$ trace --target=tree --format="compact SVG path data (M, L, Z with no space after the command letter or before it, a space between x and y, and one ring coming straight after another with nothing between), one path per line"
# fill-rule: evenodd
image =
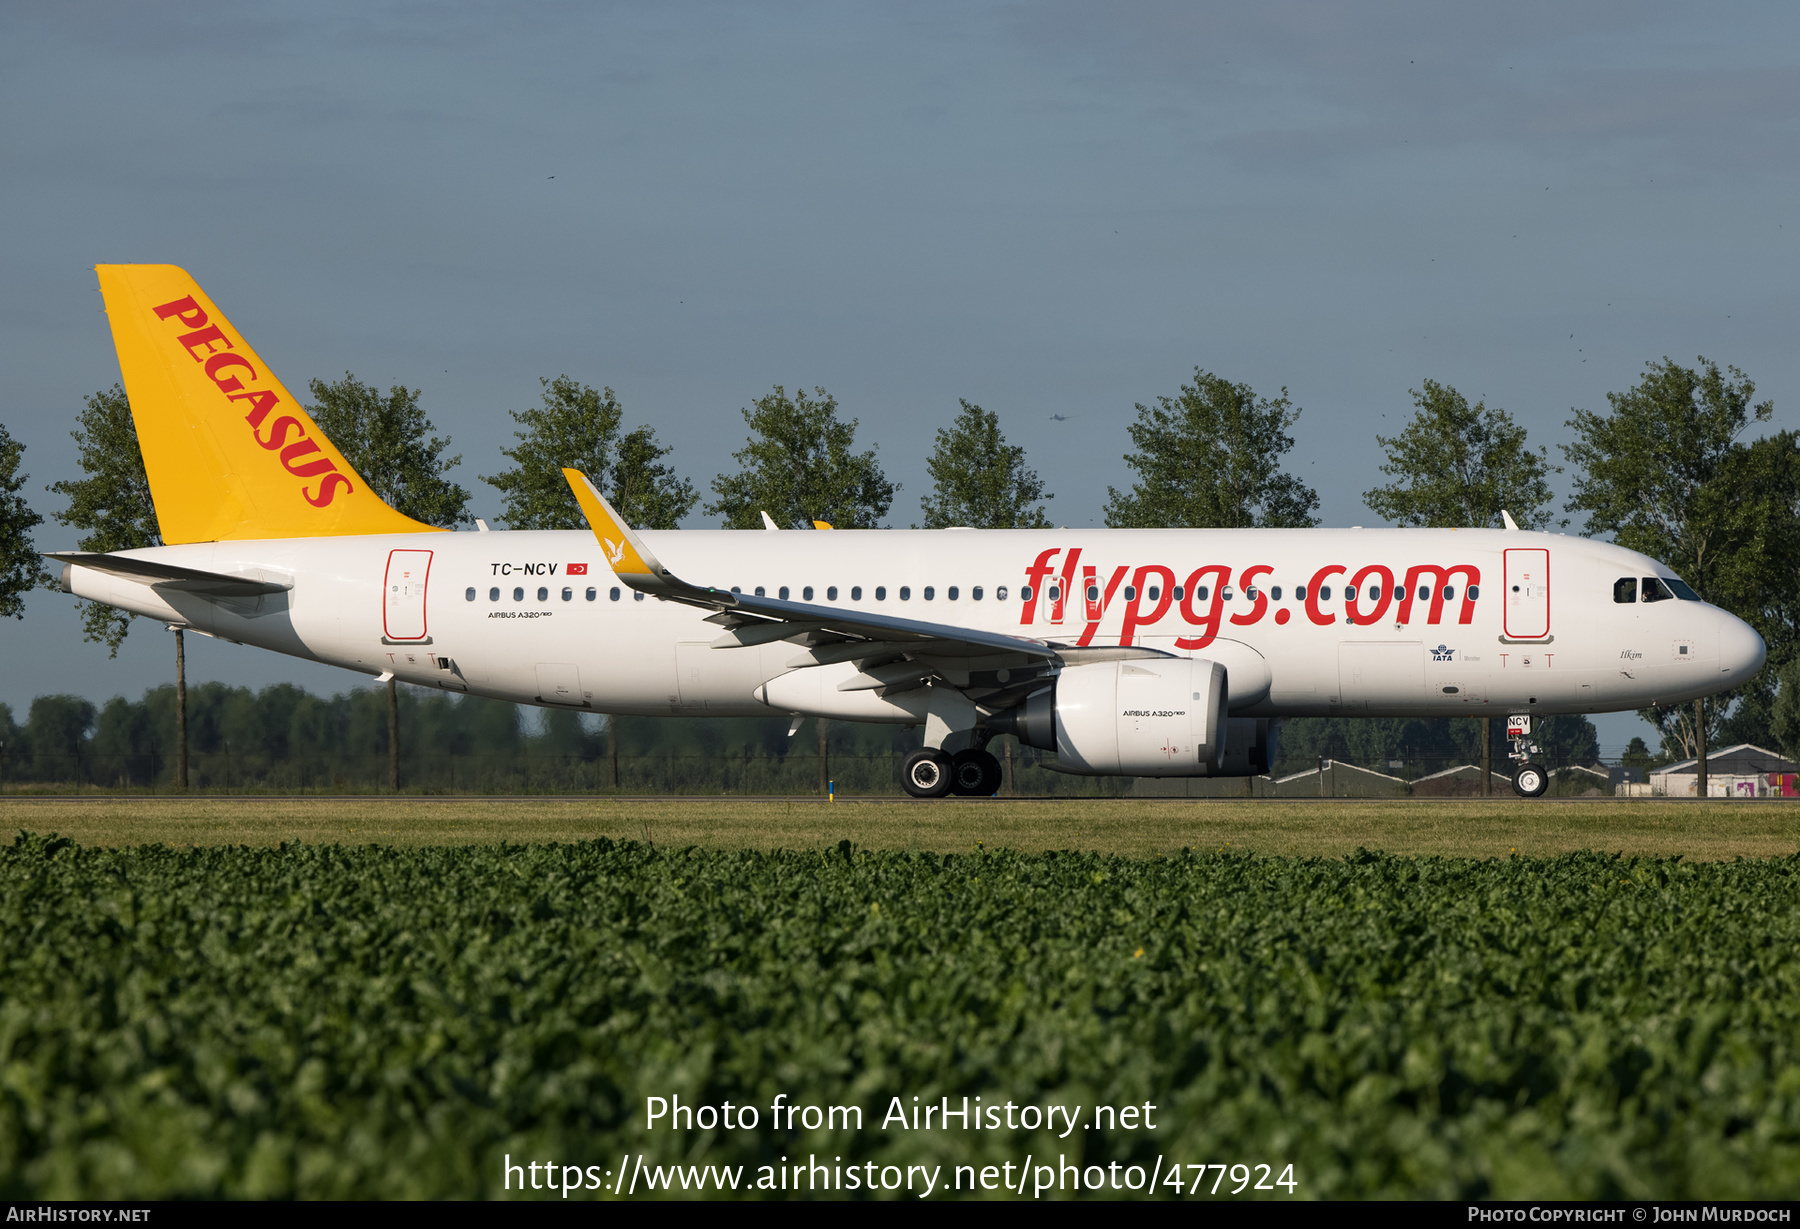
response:
M679 521L691 511L699 497L691 482L679 477L672 467L662 463L662 459L672 453L673 448L660 446L651 427L644 425L627 434L619 441L616 461L610 471L609 495L615 509L631 526L650 529L676 529ZM564 494L570 495L565 481Z
M673 529L699 499L691 484L662 462L674 449L658 445L653 429L646 424L620 438L622 409L612 389L597 390L561 375L554 380L540 379L543 389L543 406L511 414L527 430L515 432L519 446L501 451L517 463L498 475L481 478L505 494L503 517L513 529L582 529L588 526L561 471L565 466L581 470L604 492L627 523L640 528Z
M1487 407L1480 400L1472 407L1457 389L1426 379L1422 391L1411 391L1417 410L1411 422L1395 437L1375 437L1389 455L1380 471L1397 481L1364 494L1369 509L1403 527L1501 527L1501 509L1509 511L1521 528L1541 530L1552 524L1552 494L1546 476L1561 469L1548 463L1546 449L1533 452L1526 446L1526 432L1504 409Z
M1249 384L1234 384L1196 367L1193 385L1183 385L1177 398L1159 397L1155 406L1136 405L1138 419L1127 428L1137 451L1123 458L1139 477L1128 494L1109 487L1106 520L1111 527L1311 527L1319 502L1316 492L1279 468L1281 457L1294 446L1289 432L1301 412L1289 401L1285 387L1277 399L1257 398Z
M780 385L741 412L753 432L744 448L732 454L742 467L736 475L718 475L711 485L719 497L704 510L723 517L726 528L760 529L764 510L780 525L796 529L810 528L813 520L824 520L839 528L875 528L890 507L898 486L885 479L872 450L860 453L852 451L858 420L838 421L836 401L820 387L812 399L801 389L790 399Z
M516 462L513 468L480 479L504 493L502 517L512 529L582 529L588 527L562 473L562 467L578 468L600 485L608 470L623 414L612 388L599 391L559 374L554 380L541 378L542 406L509 413L525 429L514 433L520 444L501 453Z
M1693 370L1665 359L1648 364L1640 383L1623 393L1609 393L1610 415L1576 409L1569 423L1577 438L1562 449L1577 473L1569 510L1587 512L1586 534L1611 534L1618 544L1668 563L1702 598L1738 613L1761 632L1770 648L1770 665L1742 694L1746 707L1771 715L1773 683L1794 652L1794 597L1784 591L1800 562L1800 534L1792 523L1800 496L1800 438L1790 431L1747 445L1738 438L1752 422L1767 421L1773 412L1772 402L1751 403L1756 386L1736 367L1722 369L1702 356ZM1717 734L1732 696L1719 696L1695 707L1641 710L1662 733L1666 752L1695 755L1702 734Z
M53 483L47 489L68 498L68 507L53 515L61 524L87 531L76 544L83 551L108 552L161 546L161 536L128 398L118 384L87 397L72 436L78 444L78 461L87 478ZM113 657L127 634L132 615L101 603L86 603L82 615L86 639L108 645Z
M382 500L404 515L427 524L443 527L473 524L467 508L470 493L446 477L447 471L460 463L461 456L442 457L451 440L430 434L435 429L418 405L420 391L393 385L385 397L347 372L342 380L328 384L315 378L308 385L317 403L306 408L318 426Z
M69 507L54 516L60 523L88 531L76 544L83 551L108 552L161 546L161 533L127 394L118 384L87 398L72 436L78 444L79 462L88 478L51 484L47 489L68 497ZM115 656L135 616L98 602L85 604L82 615L86 639L109 645L109 656ZM184 632L175 627L177 787L188 787L188 754Z
M1052 498L1035 472L1024 465L1024 447L1009 446L1000 431L996 415L959 398L961 413L949 429L937 430L935 450L926 463L935 485L932 493L921 500L926 529L959 526L994 529L1009 528L1047 528L1051 525L1040 502Z
M0 424L0 616L23 617L24 593L47 582L49 576L34 545L31 530L43 521L19 493L28 479L19 469L24 449Z

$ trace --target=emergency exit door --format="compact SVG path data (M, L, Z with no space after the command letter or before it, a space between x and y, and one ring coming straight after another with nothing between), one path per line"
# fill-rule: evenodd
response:
M1504 633L1510 639L1542 639L1549 635L1550 602L1548 581L1549 565L1547 549L1515 548L1502 551L1505 587Z
M384 585L384 639L391 642L424 641L427 637L426 593L429 570L433 552L428 550L395 549L390 552Z

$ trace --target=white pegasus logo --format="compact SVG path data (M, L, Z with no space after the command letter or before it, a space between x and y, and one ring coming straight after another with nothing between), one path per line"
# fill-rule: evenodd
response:
M609 539L602 539L610 562L615 565L621 561L624 551L624 540L616 541Z

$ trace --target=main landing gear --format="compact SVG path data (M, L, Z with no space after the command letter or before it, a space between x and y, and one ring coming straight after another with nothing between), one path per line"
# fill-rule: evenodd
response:
M1513 774L1513 788L1520 797L1537 798L1545 793L1549 784L1549 773L1545 767L1533 761L1531 757L1542 754L1541 747L1529 740L1531 720L1529 716L1522 718L1509 718L1508 735L1511 748L1509 756L1517 765Z
M998 760L983 749L965 749L952 755L934 748L925 748L911 754L903 763L901 771L902 786L909 795L919 798L936 798L951 794L969 797L990 797L998 791L1002 782L1002 770Z

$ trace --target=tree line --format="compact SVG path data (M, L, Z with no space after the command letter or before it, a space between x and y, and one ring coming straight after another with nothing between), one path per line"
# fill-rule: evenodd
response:
M1413 413L1394 437L1378 435L1386 481L1363 494L1369 509L1400 526L1498 527L1503 508L1525 529L1563 528L1575 513L1581 534L1604 537L1668 562L1701 596L1751 622L1769 646L1769 664L1751 684L1696 706L1642 711L1661 733L1660 758L1687 757L1706 737L1800 749L1800 613L1791 578L1800 572L1800 432L1746 436L1774 410L1743 372L1701 358L1690 368L1666 359L1647 364L1637 384L1608 396L1606 412L1574 409L1560 453L1572 472L1572 495L1555 509L1549 476L1563 471L1508 412L1430 378L1410 393ZM765 515L782 528L882 528L899 491L828 391L776 387L741 410L748 432L734 471L713 477L706 503L648 424L630 430L616 393L563 376L541 380L539 404L510 412L518 427L505 469L481 479L502 493L502 521L516 529L583 528L584 521L559 471L569 464L588 472L629 521L645 528L673 528L698 506L726 528L761 529ZM1108 489L1103 518L1112 527L1309 527L1317 524L1318 494L1285 466L1300 413L1284 388L1273 398L1200 368L1175 392L1138 405L1127 426L1129 487ZM311 415L384 501L414 519L450 528L471 524L470 493L447 476L460 459L422 411L420 390L394 385L385 394L348 373L338 381L311 380ZM933 486L919 501L921 527L1045 528L1052 494L989 410L963 400L950 426L937 431L927 466ZM74 432L83 476L49 485L65 502L55 519L82 532L81 550L116 550L161 544L126 394L117 385L86 398ZM0 426L0 614L21 615L26 590L51 583L31 540L41 520L23 499L22 447ZM1309 718L1283 727L1288 746L1363 748L1456 747L1481 733L1427 735L1417 723ZM83 602L85 635L117 652L133 616ZM386 745L398 785L400 693L389 683ZM184 682L177 667L175 752L181 760ZM1571 752L1584 742L1572 734L1561 741Z
M916 734L896 726L819 722L823 738L790 738L787 718L593 718L562 709L543 709L534 731L512 703L404 686L397 693L398 741L391 743L385 692L364 688L322 697L285 682L255 690L213 682L193 686L186 698L191 787L222 791L364 793L387 788L390 760L397 756L407 789L440 792L505 793L576 791L746 793L810 793L834 784L839 794L890 794L900 762L916 746ZM20 721L0 703L0 786L22 789L80 786L146 791L181 789L175 774L178 697L167 683L133 700L116 696L102 705L71 695L38 696ZM1406 779L1478 760L1481 725L1467 720L1308 720L1287 723L1275 776L1309 770L1320 758L1364 764ZM1008 737L991 748L1012 770L1009 794L1090 795L1123 792L1128 782L1028 771L1044 756ZM1597 754L1592 725L1578 716L1545 720L1538 733L1551 765L1593 764Z

